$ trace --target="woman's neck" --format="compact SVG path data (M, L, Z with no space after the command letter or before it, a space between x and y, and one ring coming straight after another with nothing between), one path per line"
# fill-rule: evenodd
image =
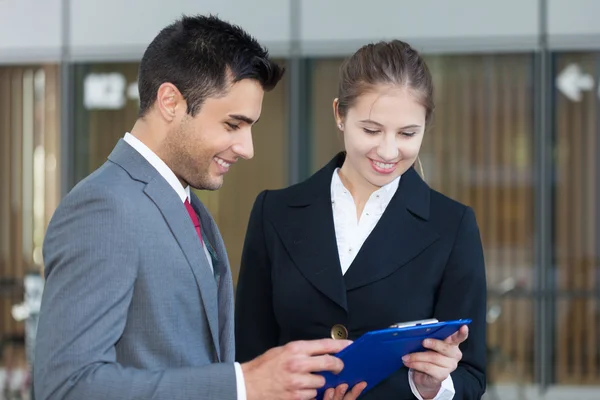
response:
M343 185L350 193L355 203L357 215L357 220L359 220L364 208L372 193L379 189L379 187L373 185L367 181L348 167L344 168L346 165L345 163L338 171L338 175Z

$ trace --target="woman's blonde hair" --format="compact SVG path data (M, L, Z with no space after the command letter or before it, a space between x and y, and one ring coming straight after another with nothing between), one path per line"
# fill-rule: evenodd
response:
M425 181L425 176L423 168L422 163L419 156L417 156L416 162L418 165L418 171L422 179Z

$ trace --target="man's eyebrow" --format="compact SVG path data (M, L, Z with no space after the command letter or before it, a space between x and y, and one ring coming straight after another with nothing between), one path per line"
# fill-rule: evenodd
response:
M251 125L258 121L258 118L255 122L253 119L243 115L235 114L230 114L229 117L233 119L241 121Z

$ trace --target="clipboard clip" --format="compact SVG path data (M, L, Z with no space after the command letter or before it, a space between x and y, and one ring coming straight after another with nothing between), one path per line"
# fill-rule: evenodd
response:
M436 319L432 318L433 319L426 319L413 321L397 323L390 326L389 328L402 328L416 326L434 324L440 322Z

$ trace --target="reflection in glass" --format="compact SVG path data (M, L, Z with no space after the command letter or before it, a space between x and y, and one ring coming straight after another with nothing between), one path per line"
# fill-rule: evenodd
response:
M557 56L555 62L556 76L566 80L555 93L555 160L556 164L554 202L554 215L555 221L554 240L556 307L555 327L556 335L555 376L558 384L600 384L600 313L599 309L600 279L598 258L600 249L599 220L599 174L598 153L600 149L598 115L600 104L597 91L600 60L598 54L589 53L585 54L574 53ZM597 83L593 86L585 84L591 79Z

